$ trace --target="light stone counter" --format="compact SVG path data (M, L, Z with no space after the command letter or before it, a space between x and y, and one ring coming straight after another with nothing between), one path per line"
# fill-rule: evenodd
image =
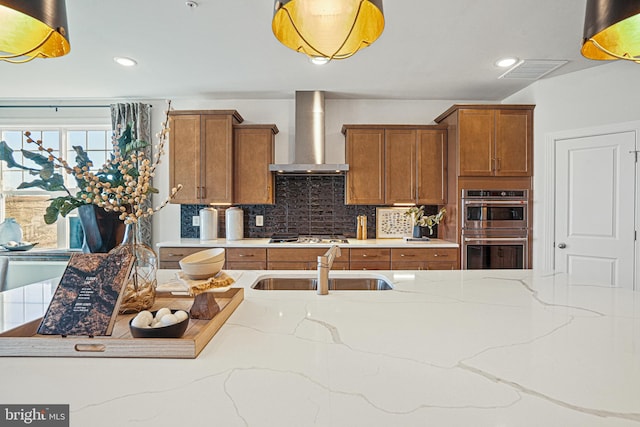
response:
M374 292L344 291L321 296L312 291L260 291L249 288L259 277L286 274L313 275L309 272L230 271L244 289L246 298L196 360L39 358L0 358L1 404L68 403L71 409L71 426L267 426L368 426L536 426L640 426L640 292L574 284L564 275L537 275L531 271L484 271L387 271L365 274L382 275L393 283L395 290ZM361 272L334 272L341 276L363 276ZM162 271L159 278L165 282L174 272Z
M208 240L202 241L196 238L185 239L161 242L156 244L157 248L164 247L258 247L278 248L283 247L328 247L332 245L328 244L322 244L312 243L308 244L294 243L268 243L270 239L246 239L229 241L223 238L214 240ZM416 242L406 241L402 239L370 239L364 240L348 239L348 243L338 245L342 247L357 248L375 247L384 248L410 247L421 248L456 248L460 246L456 243L438 239L432 239L428 241Z

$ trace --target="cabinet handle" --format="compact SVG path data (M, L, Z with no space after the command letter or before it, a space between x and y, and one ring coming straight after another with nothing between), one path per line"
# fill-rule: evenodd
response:
M400 254L401 257L413 257L416 255L410 255Z
M205 199L206 197L206 187L201 187L201 199Z
M239 257L252 257L255 255L251 254L238 254Z
M366 257L375 258L378 256L376 255L370 255L364 254L363 253L362 257L368 258Z
M167 256L170 257L180 257L184 256L183 254L179 253L178 254L174 253L168 253Z

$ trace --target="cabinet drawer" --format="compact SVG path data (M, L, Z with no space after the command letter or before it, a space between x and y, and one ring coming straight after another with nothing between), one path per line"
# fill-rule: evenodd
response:
M177 263L179 261L183 258L194 253L208 249L209 248L203 247L160 247L159 250L159 259L161 262L166 261L172 261ZM166 268L165 266L160 268Z
M428 263L427 264L427 270L455 270L460 269L459 266L457 262L430 262Z
M350 270L390 270L390 263L388 260L384 261L354 261L352 260L350 264Z
M399 261L457 261L458 248L394 248L391 251L392 262Z
M281 248L267 249L267 258L270 263L276 261L288 262L289 261L295 262L300 261L313 262L317 262L317 257L323 255L328 251L329 247L321 247L317 248ZM341 257L336 257L335 262L348 262L350 252L348 248L341 248Z
M226 260L236 262L259 262L264 261L266 264L267 255L266 248L226 248Z
M350 250L350 254L349 258L352 263L355 261L390 261L391 251L389 248L354 248Z
M313 262L309 261L305 262L297 261L269 261L267 264L267 270L317 270L317 262ZM349 262L337 262L337 261L333 263L331 270L349 270Z
M225 269L234 270L266 270L267 268L266 261L259 262L245 261L227 261L225 264Z
M415 261L398 261L392 263L392 270L454 270L459 269L457 262L437 262Z
M419 261L394 261L392 264L392 270L428 270L428 263L423 261Z
M181 268L178 261L164 261L160 260L159 263L159 268L162 269L181 269Z

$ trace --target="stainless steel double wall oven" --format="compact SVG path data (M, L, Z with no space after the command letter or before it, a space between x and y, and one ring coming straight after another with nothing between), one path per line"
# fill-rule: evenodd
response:
M528 190L466 190L462 191L462 235L462 269L528 269L529 226L528 209L529 197Z

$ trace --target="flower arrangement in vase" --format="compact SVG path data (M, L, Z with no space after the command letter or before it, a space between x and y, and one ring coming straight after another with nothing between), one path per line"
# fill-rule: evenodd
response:
M42 140L33 140L28 132L24 132L28 143L36 144L41 154L22 150L23 155L37 164L40 168L32 168L21 165L14 161L11 148L4 142L0 142L0 160L5 160L8 166L21 168L38 177L31 182L23 182L18 188L38 187L50 191L65 191L66 194L52 198L45 212L45 222L49 224L54 223L59 216L65 216L75 209L89 204L107 212L115 214L126 226L123 242L112 251L127 251L133 253L136 260L120 306L120 312L140 311L152 307L155 297L157 258L154 251L139 239L136 227L140 219L149 217L164 207L183 186L174 187L164 202L155 208L145 206L151 195L158 192L151 184L152 179L164 153L169 131L168 124L168 116L172 105L169 100L161 130L157 135L159 142L155 148L153 158L148 158L143 150L150 143L133 139L130 124L123 130L118 128L113 135L113 152L103 166L96 171L92 171L93 164L82 147L73 146L76 153L76 165L72 167L63 157L53 155L54 150L44 146ZM65 186L63 177L59 169L74 176L79 190L74 194Z
M444 207L440 209L438 213L433 215L425 215L424 211L425 207L423 206L418 207L414 206L405 211L405 215L410 216L414 227L413 230L413 237L418 238L422 237L421 227L428 227L430 236L433 234L433 226L438 225L443 218L446 211Z

